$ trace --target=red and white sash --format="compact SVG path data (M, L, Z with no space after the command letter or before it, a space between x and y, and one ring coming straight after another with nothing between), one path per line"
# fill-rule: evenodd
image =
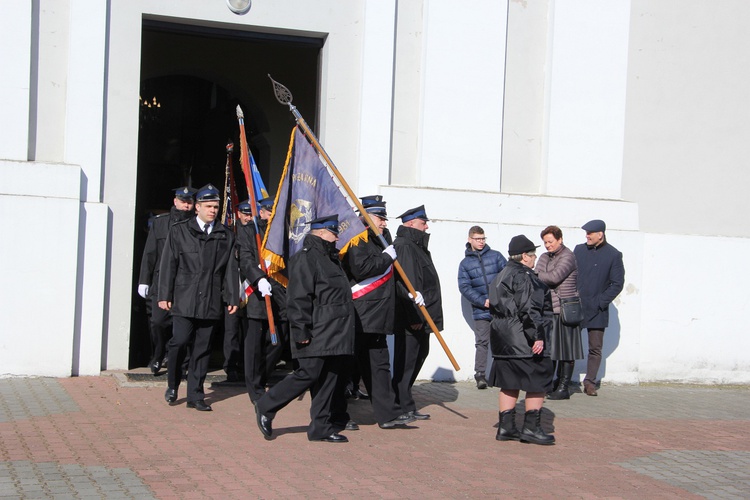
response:
M393 275L393 268L391 264L383 274L369 278L358 283L351 287L352 291L352 296L355 300L367 294L386 283Z

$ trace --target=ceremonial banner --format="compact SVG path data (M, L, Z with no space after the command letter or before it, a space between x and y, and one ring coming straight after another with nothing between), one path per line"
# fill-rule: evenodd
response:
M263 256L266 262L269 275L286 286L287 280L285 273L286 261L302 248L304 238L310 229L309 222L319 217L337 214L339 222L339 240L336 245L342 255L351 245L355 245L361 240L367 240L367 230L314 148L307 140L299 128L295 127L292 133L286 163L275 199L273 213L270 219L263 244Z

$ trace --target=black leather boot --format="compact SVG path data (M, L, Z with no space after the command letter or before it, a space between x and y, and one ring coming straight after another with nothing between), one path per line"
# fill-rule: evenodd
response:
M557 389L547 395L548 399L553 400L565 400L570 399L570 394L569 389L573 371L574 369L574 361L560 361L561 369L559 384Z
M496 436L496 440L501 441L516 440L520 440L520 434L516 426L515 420L516 416L516 409L508 410L499 413L499 421L498 430Z
M524 426L521 432L520 439L521 443L530 443L542 445L551 445L555 443L555 439L554 436L546 434L541 427L541 410L532 410L525 412Z

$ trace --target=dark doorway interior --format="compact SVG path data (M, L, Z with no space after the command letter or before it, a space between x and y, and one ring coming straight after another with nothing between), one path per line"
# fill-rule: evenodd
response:
M239 130L235 108L239 104L243 109L248 143L269 193L274 194L283 168L294 120L288 108L276 102L267 73L288 87L294 95L294 102L311 125L317 123L320 48L324 37L312 38L170 23L154 20L144 20L142 42L137 193L135 203L133 290L137 288L141 259L151 216L168 211L172 204L174 188L188 184L198 188L209 182L222 189L227 161L226 145L229 140L236 145L230 161L234 170L240 199L245 199L247 194L239 164ZM134 294L131 321L129 368L147 366L151 351L146 304L140 296ZM223 362L220 337L214 341L213 369Z

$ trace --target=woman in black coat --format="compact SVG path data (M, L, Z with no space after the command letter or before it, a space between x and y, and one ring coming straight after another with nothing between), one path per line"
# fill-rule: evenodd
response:
M493 364L490 376L490 384L501 388L499 397L500 421L496 437L498 441L517 440L524 442L545 445L554 444L556 438L545 433L541 427L541 409L545 394L552 388L553 364L544 348L552 320L552 303L548 287L538 279L532 270L536 259L536 246L523 234L510 239L509 251L510 261L492 283L489 294L490 308L492 315L490 343L493 357ZM515 408L520 390L526 391L525 406L526 410L523 429L519 432L515 423Z

